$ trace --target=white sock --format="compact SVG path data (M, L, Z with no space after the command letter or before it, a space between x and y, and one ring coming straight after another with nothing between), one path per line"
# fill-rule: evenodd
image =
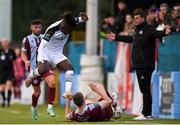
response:
M36 77L33 72L33 70L31 71L30 72L28 76L29 77L31 78L35 78Z
M41 76L38 72L38 68L34 69L33 72L34 76Z
M70 92L72 87L72 82L66 82L65 85L65 92Z
M31 106L32 111L33 110L36 110L36 107Z
M52 104L48 104L48 109L52 109L53 107L53 105Z
M72 87L73 74L74 74L73 70L70 70L66 71L66 77L65 88L65 92L70 92Z

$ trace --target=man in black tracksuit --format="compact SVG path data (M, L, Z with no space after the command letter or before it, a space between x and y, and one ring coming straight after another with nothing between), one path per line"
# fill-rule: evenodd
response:
M142 114L136 118L134 119L137 120L143 120L151 118L152 106L152 98L150 89L151 77L152 73L155 68L155 40L156 38L165 36L165 35L170 33L170 29L168 28L164 31L156 31L156 29L152 26L148 25L145 20L146 16L144 11L140 9L136 9L134 13L134 18L135 28L133 36L130 36L116 35L113 33L108 34L107 37L110 41L114 40L116 41L120 41L124 42L131 43L133 42L132 55L132 70L133 68L136 72L138 80L140 90L143 95L143 107Z

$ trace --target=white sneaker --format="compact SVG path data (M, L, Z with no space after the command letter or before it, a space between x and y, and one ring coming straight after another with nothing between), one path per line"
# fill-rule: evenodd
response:
M132 120L146 120L147 118L142 114L137 117Z
M49 108L48 107L47 112L50 117L55 117L55 113L53 109L54 108Z
M112 106L113 114L113 118L116 119L120 118L122 113L122 109L121 109L120 105L116 104L118 105L114 108Z
M146 116L146 120L153 120L153 117L151 116Z
M32 119L37 120L38 118L38 112L37 112L36 108L32 107L31 106Z

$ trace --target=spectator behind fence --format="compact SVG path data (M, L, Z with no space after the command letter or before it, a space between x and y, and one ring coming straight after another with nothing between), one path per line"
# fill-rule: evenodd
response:
M125 18L125 21L123 33L125 35L129 35L133 33L133 26L134 28L133 18L131 14L127 14Z
M173 7L173 9L177 15L177 19L180 15L180 2L179 4L175 4Z
M107 13L104 19L104 21L102 25L101 26L101 31L106 33L113 32L118 33L119 29L119 28L116 23L115 20L115 16L113 14L109 13Z
M119 0L118 5L118 11L115 16L116 18L117 25L119 26L119 31L117 32L122 32L124 28L125 18L126 14L128 13L127 8L125 1L126 0Z
M164 17L164 24L166 25L173 26L174 28L175 25L171 15L171 12L167 3L164 3L160 4L160 12Z
M165 17L163 13L164 12L159 12L158 19L158 25L156 29L156 30L160 31L164 29L165 28L165 24L164 19L165 21Z
M154 7L153 7L149 9L147 15L146 20L148 24L153 26L156 27L158 26L158 12L156 8Z
M173 7L173 9L171 15L173 20L175 24L174 30L178 32L180 31L180 4L175 4Z
M14 77L13 66L13 62L15 61L16 57L14 50L9 47L10 42L7 38L3 38L1 41L2 49L0 49L0 90L2 97L3 101L2 102L2 107L5 107L6 103L6 99L7 101L7 106L10 106L10 104L12 92L11 89L12 91ZM5 95L5 91L7 91L7 94L6 94ZM7 95L7 97L5 96Z
M14 67L13 65L14 71L14 76L15 78L13 86L14 84L14 93L15 103L16 101L19 102L21 98L21 90L20 88L22 84L23 80L25 77L25 69L23 61L21 57L21 51L20 47L15 47L15 53L17 58L16 59L14 65L13 63Z

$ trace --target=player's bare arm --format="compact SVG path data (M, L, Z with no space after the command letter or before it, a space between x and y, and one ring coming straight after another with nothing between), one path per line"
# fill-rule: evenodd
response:
M69 121L70 117L69 115L72 111L70 108L70 104L71 100L67 98L66 101L66 105L65 112L64 116L66 120L67 118Z
M21 51L21 56L25 64L25 65L26 71L30 65L30 62L27 58L27 53L25 51Z

